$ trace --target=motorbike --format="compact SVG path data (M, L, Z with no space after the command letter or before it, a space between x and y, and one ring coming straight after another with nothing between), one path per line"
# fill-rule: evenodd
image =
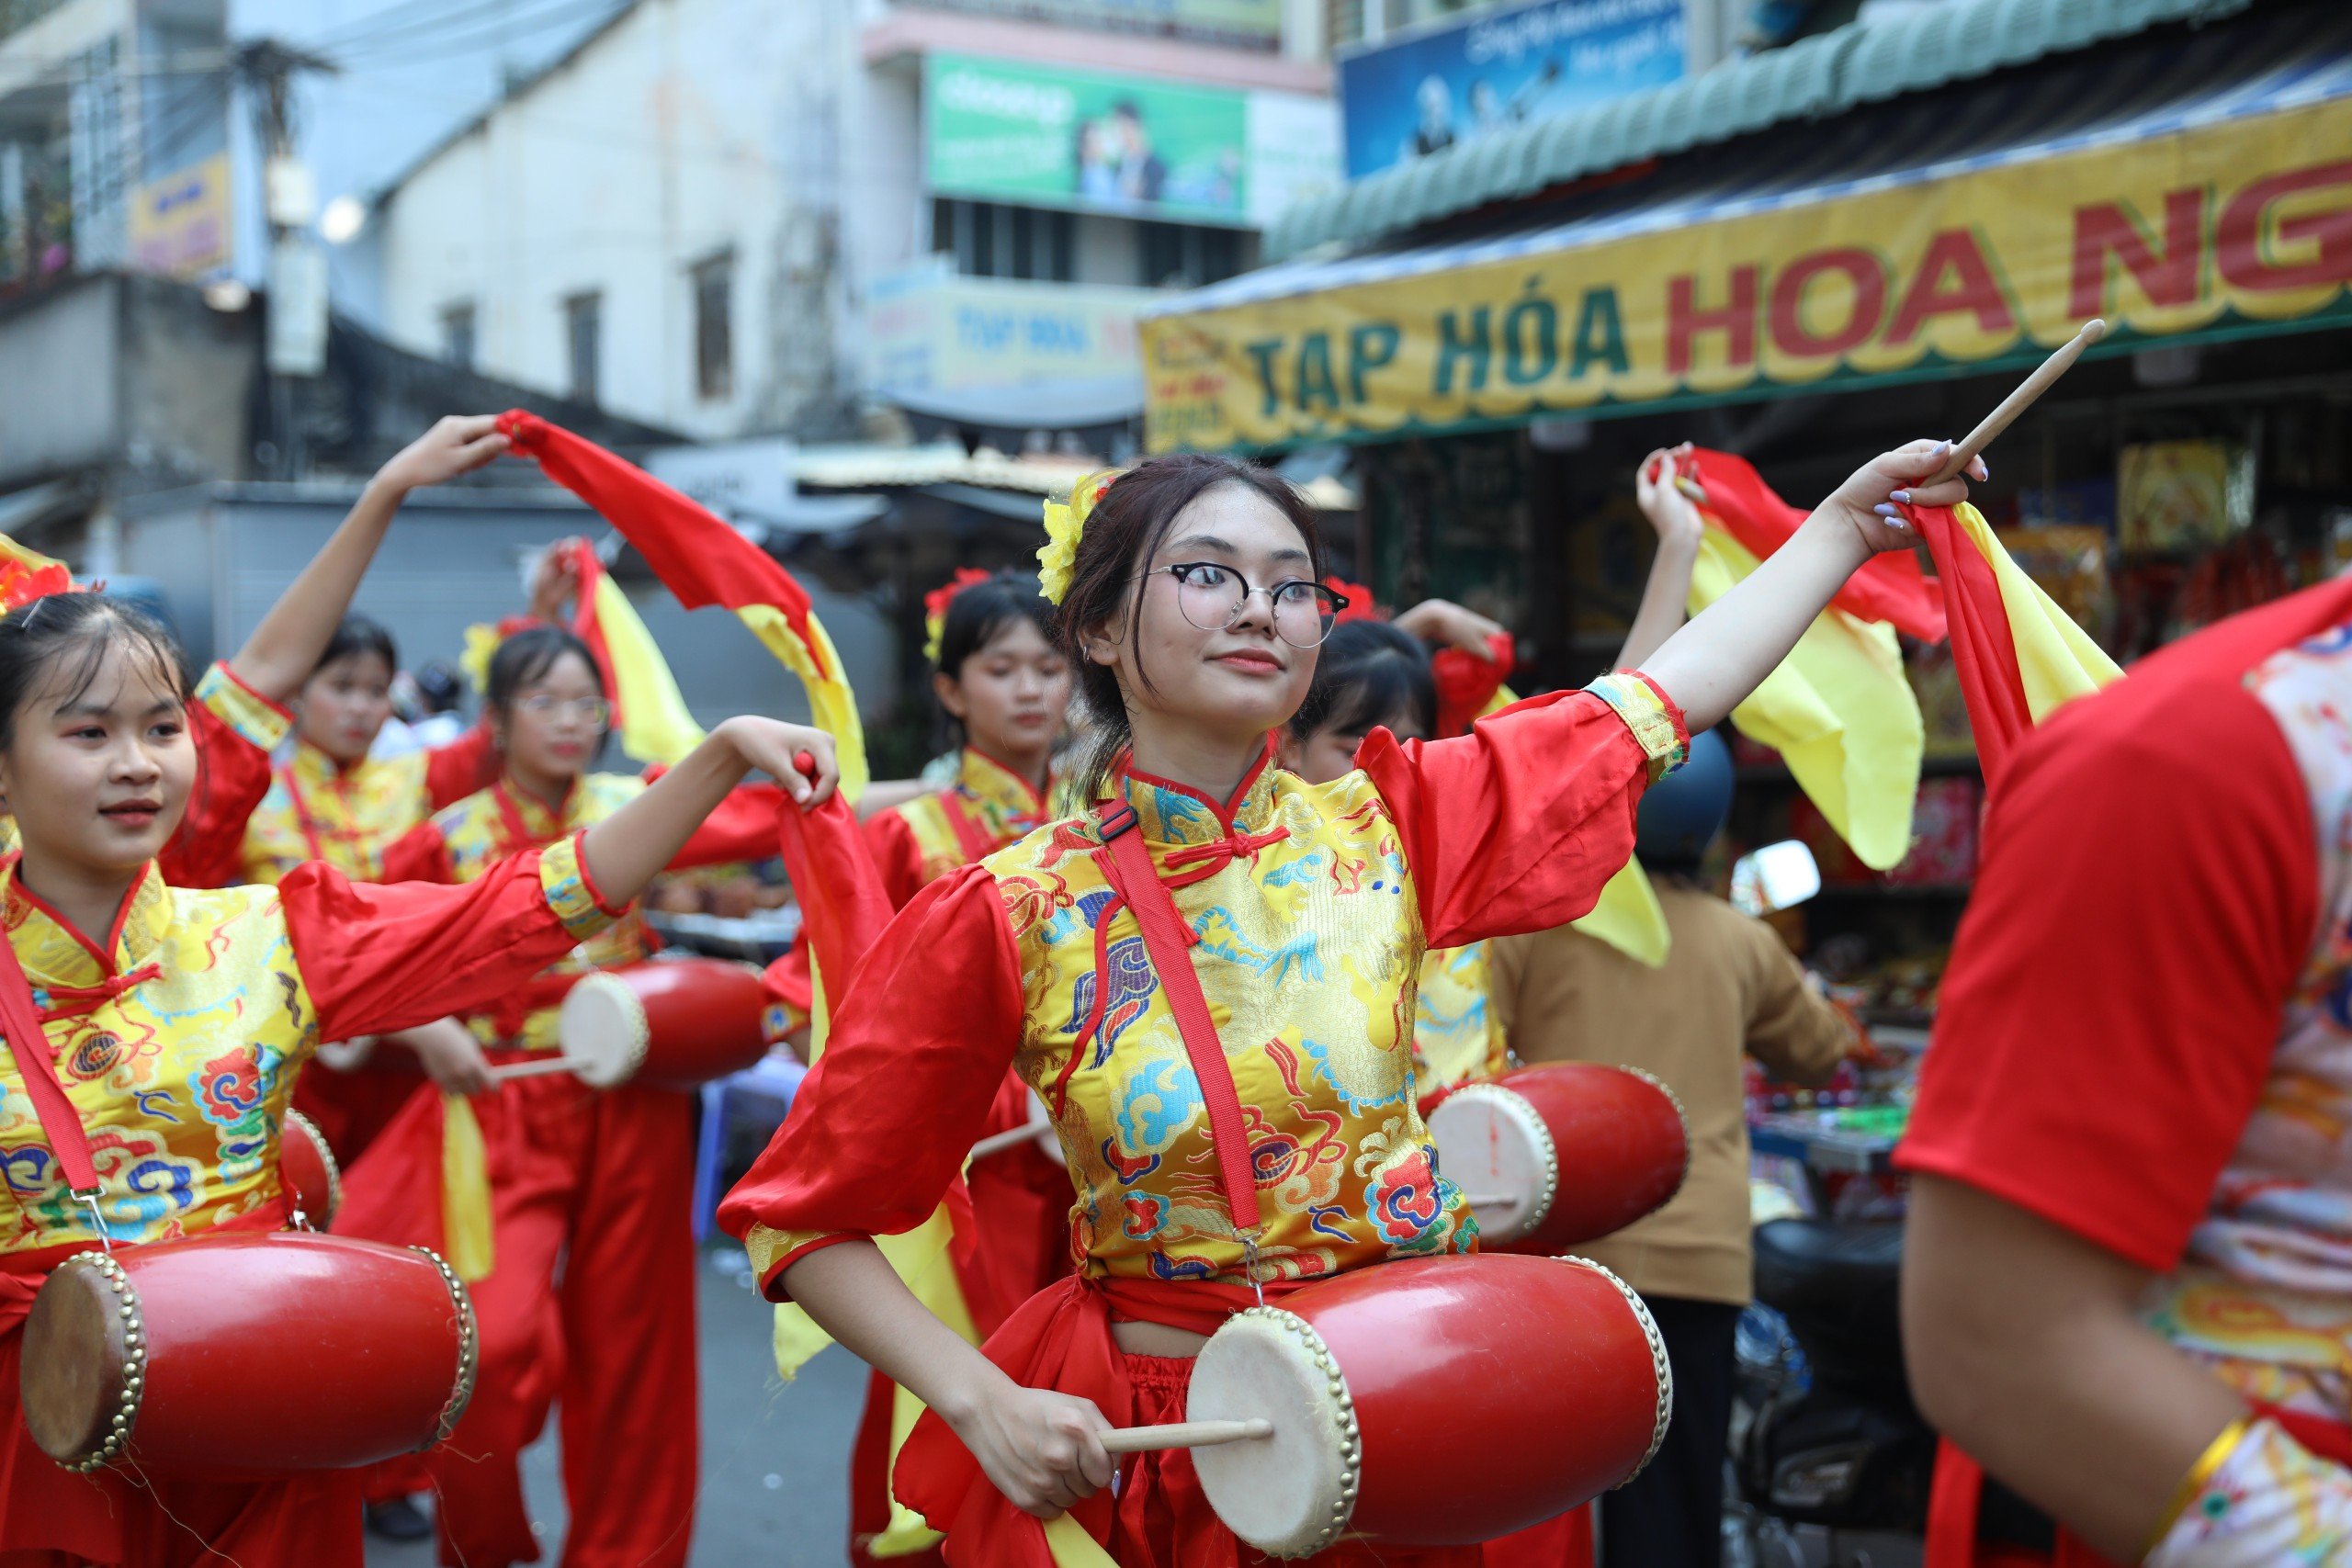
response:
M1727 1568L1916 1568L1920 1562L1938 1440L1912 1398L1903 1360L1899 1313L1903 1223L1781 1218L1758 1225L1754 1233L1756 1301L1739 1325L1724 1561ZM2052 1531L2047 1519L1988 1477L1980 1506L1979 1538L2048 1551Z

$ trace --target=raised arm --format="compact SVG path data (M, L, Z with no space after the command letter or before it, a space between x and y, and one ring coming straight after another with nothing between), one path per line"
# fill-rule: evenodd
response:
M1898 513L1901 505L1952 506L1967 498L1964 479L1926 484L1949 455L1950 442L1918 441L1873 459L1854 473L1801 525L1792 538L1730 592L1672 636L1640 667L1683 713L1692 732L1710 728L1730 713L1781 660L1850 575L1877 551L1916 547L1918 536ZM1983 475L1982 460L1972 460L1972 473Z
M592 879L608 899L622 904L634 900L654 875L669 868L752 768L765 770L779 779L783 794L803 807L816 805L832 794L838 776L831 738L820 730L760 717L741 716L723 721L696 749L635 798L582 835L582 859ZM815 761L816 778L804 777L794 761L804 752Z
M1653 451L1637 468L1635 479L1637 503L1657 536L1657 545L1637 612L1611 668L1624 670L1638 668L1684 625L1690 581L1705 525L1692 502L1677 486L1676 461L1690 448L1687 443L1672 450Z
M491 416L446 417L378 470L344 522L271 608L227 664L231 671L256 694L280 704L291 698L310 676L342 620L401 503L413 490L438 483L484 466L509 447Z

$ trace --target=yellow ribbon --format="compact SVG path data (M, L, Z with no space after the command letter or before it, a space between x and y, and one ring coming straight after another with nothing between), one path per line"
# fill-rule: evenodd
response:
M441 1184L445 1257L450 1267L461 1280L471 1283L487 1277L494 1268L494 1235L484 1139L470 1103L463 1095L443 1095L444 1125L441 1156Z

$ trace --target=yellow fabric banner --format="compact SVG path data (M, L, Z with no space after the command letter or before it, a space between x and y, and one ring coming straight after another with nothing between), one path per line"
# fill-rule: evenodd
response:
M2020 681L2033 721L2038 725L2066 702L2089 694L2122 676L2122 669L2012 559L1979 511L1964 502L1953 510L1954 520L1994 569L2015 649Z
M1882 872L1897 864L1910 850L1912 813L1924 749L1924 726L1917 702L1904 671L1896 633L1889 624L1866 622L1832 607L1815 618L1792 652L1732 714L1742 734L1780 750L1801 788L1864 863ZM1687 602L1694 615L1754 570L1759 562L1724 530L1707 526Z
M621 588L607 575L599 575L594 594L594 613L612 665L620 716L619 741L625 753L640 763L675 765L704 739L704 733L690 715L672 671L654 639Z
M1495 261L1146 319L1142 324L1150 448L1259 446L1312 439L1419 434L1616 406L1721 399L1770 386L1830 389L1946 373L1951 366L2034 362L2096 314L2111 323L2105 353L2172 333L2225 334L2352 316L2341 236L2352 214L2352 100L2337 99L2125 143L2033 156L1711 221L1661 221L1641 232Z

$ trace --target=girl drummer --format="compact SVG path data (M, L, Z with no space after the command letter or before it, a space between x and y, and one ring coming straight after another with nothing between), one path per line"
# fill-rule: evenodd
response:
M531 1560L537 1552L518 1460L560 1400L572 1560L684 1564L691 1536L697 1472L690 1106L688 1096L637 1085L594 1091L565 1074L518 1078L473 1101L487 1152L495 1264L472 1288L481 1339L475 1398L449 1445L429 1457L446 1559L481 1565ZM648 791L638 778L587 770L604 739L610 707L591 649L571 631L546 625L517 633L493 657L487 682L487 717L503 763L499 780L413 829L384 856L386 879L472 884L510 859L612 819ZM557 1049L560 1004L585 975L645 960L652 942L633 913L493 1000L478 998L466 1024L450 1024L481 1089L492 1089L483 1046L505 1062ZM421 1097L350 1174L337 1231L387 1241L416 1242L438 1234L438 1181L414 1181L419 1135L430 1138L421 1168L437 1171L438 1097ZM773 857L780 797L773 785L742 786L660 858L671 869Z
M1182 1452L1141 1457L1114 1495L1104 1429L1181 1417L1191 1357L1223 1318L1256 1297L1387 1258L1469 1250L1476 1234L1458 1192L1439 1179L1413 1100L1405 989L1422 952L1580 916L1629 853L1641 790L1775 666L1837 588L1873 551L1912 542L1871 509L1905 486L1932 505L1960 499L1964 483L1926 484L1948 449L1924 441L1865 465L1757 573L1633 673L1523 703L1458 739L1416 745L1374 733L1352 773L1318 787L1269 768L1269 739L1299 708L1333 610L1310 510L1269 473L1202 454L1159 457L1082 494L1051 527L1046 585L1103 742L1084 780L1108 779L1116 798L927 887L866 954L833 1018L831 1042L785 1128L720 1215L747 1243L763 1281L930 1406L894 1473L896 1495L946 1531L960 1563L1039 1562L1038 1525L1067 1509L1127 1568L1235 1563L1239 1545L1209 1511ZM951 1182L1011 1063L1052 1109L1074 1184L1082 1273L1026 1304L978 1354L919 1304L870 1239L919 1224ZM1175 1009L1127 905L1139 898L1156 923L1171 901L1192 960Z
M0 984L28 985L46 1038L0 1047L0 1134L14 1222L0 1247L0 1555L115 1564L359 1565L360 1517L347 1475L202 1483L62 1471L33 1447L17 1410L21 1321L39 1282L57 1262L105 1237L118 1249L286 1223L276 1151L291 1078L320 1039L403 1027L449 1010L485 1005L607 926L752 766L781 772L802 799L831 787L830 742L819 733L763 719L732 719L659 784L582 832L531 846L458 887L368 886L313 863L270 886L199 891L168 886L153 861L185 813L196 769L179 651L164 630L132 608L95 594L52 593L0 617L0 783L22 831L22 858L0 869ZM55 1130L69 1111L95 1152L99 1189L86 1207L69 1192L56 1150L80 1142ZM29 1083L58 1082L67 1108L37 1114ZM800 750L822 759L813 786L787 772ZM224 1419L268 1421L269 1411L232 1409Z
M488 728L477 725L447 746L378 759L372 750L391 712L391 687L400 663L391 632L366 616L343 617L293 702L295 743L292 754L274 770L269 790L246 822L242 851L243 880L274 884L302 863L319 860L358 880L379 880L386 851L433 813L489 784L498 774L498 757ZM417 1085L414 1070L351 1070L331 1052L298 1081L295 1102L345 1165L358 1158ZM427 1028L390 1037L412 1052L427 1075L453 1092L480 1088L478 1055L466 1048L461 1030ZM534 573L531 618L553 620L571 581L567 552L552 548Z

